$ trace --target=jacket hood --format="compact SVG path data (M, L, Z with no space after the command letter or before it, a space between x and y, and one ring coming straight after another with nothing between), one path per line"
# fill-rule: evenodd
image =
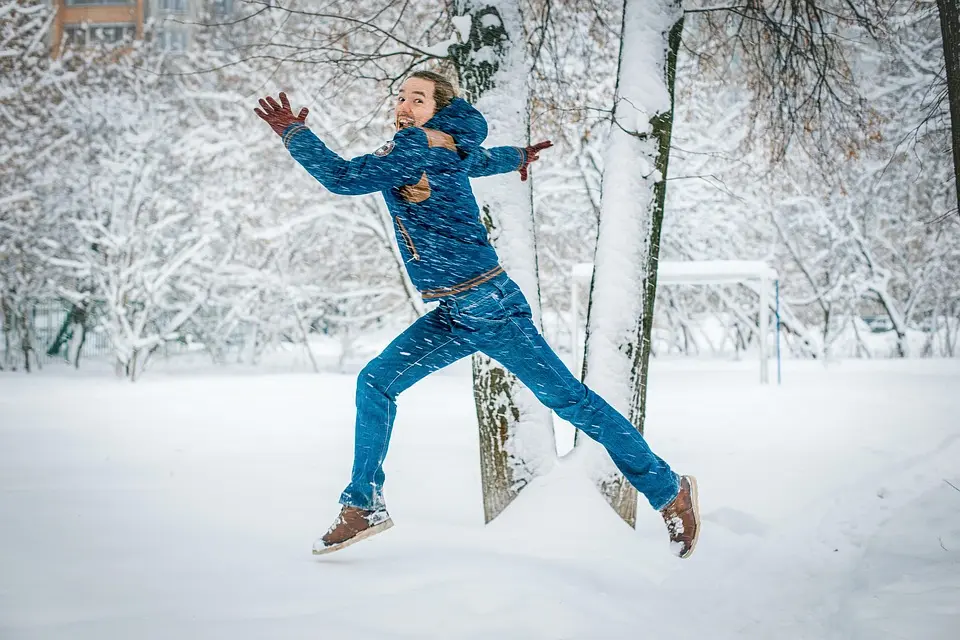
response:
M466 101L461 98L455 98L451 104L437 112L429 121L424 124L423 128L439 130L452 136L461 155L465 156L477 150L486 138L488 131L486 120L481 113Z

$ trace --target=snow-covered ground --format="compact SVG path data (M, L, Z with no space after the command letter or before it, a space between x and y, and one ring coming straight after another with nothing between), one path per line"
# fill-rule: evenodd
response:
M619 522L569 459L528 490L496 522L484 528L468 367L463 363L425 380L402 397L388 470L387 496L396 528L339 553L315 559L309 548L338 512L337 500L351 465L353 376L348 375L152 372L136 384L50 366L39 375L0 374L0 639L84 639L491 638L542 639L662 638L958 639L960 632L960 361L787 363L783 387L757 385L756 364L656 362L649 394L648 439L677 470L699 476L704 525L697 551L689 561L672 557L659 515L642 509L636 532Z

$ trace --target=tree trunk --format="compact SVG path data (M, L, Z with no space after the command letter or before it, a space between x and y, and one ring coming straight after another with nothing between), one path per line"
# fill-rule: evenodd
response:
M31 355L36 365L38 370L41 368L40 359L36 353L34 346L35 342L32 328L34 317L30 306L24 305L24 307L20 312L19 318L20 324L20 346L22 350L24 359L24 370L28 373L32 372L31 363Z
M67 347L67 361L73 363L75 368L79 369L81 357L87 334L87 328L85 322L77 325L77 330Z
M4 369L16 370L16 365L13 359L13 345L12 336L14 329L14 325L12 311L12 307L9 303L7 295L0 295L0 317L2 317L2 331L4 338Z
M450 51L464 96L486 116L495 140L487 139L486 146L498 144L522 145L529 139L528 85L519 9L515 0L453 0L451 9L462 37L462 43L451 47ZM485 355L477 354L473 357L474 392L479 426L480 452L485 521L490 522L512 501L523 487L550 467L556 459L556 449L550 414L514 376ZM539 282L530 181L523 183L516 174L475 183L475 191L483 220L501 259L501 264L522 289L534 313L534 322L540 323Z
M951 134L954 164L955 183L958 211L960 217L960 0L937 0L942 33L945 62L946 79L951 120Z
M584 381L627 417L637 429L643 432L658 258L673 115L674 78L683 22L681 0L625 0L613 124L601 190L601 216L588 314ZM637 498L636 491L616 469L605 450L586 438L577 438L577 446L587 460L592 477L612 507L632 527L635 523Z

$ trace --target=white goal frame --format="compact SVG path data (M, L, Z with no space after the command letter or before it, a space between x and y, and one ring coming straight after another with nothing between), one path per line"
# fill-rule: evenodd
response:
M777 365L777 384L781 383L780 325L779 306L779 276L775 269L763 261L729 260L713 260L709 261L659 261L657 273L658 287L668 285L756 283L758 295L760 383L769 384L768 348L770 289L772 284L774 288L776 327L775 345ZM583 354L579 348L581 325L579 309L579 292L581 286L589 288L593 273L593 263L575 264L571 272L570 283L571 352L574 362L574 373L579 378L581 374Z

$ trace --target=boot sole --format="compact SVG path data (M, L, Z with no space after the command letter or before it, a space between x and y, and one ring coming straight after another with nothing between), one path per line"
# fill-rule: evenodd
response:
M312 551L313 555L325 555L343 549L363 540L369 538L390 528L393 526L392 518L370 527L352 538L340 543L329 546L319 550L315 548Z
M700 529L700 511L699 506L697 481L695 477L689 475L684 477L688 479L691 489L691 499L693 508L695 525L695 533L689 549L679 558L688 558L693 554L699 537Z

